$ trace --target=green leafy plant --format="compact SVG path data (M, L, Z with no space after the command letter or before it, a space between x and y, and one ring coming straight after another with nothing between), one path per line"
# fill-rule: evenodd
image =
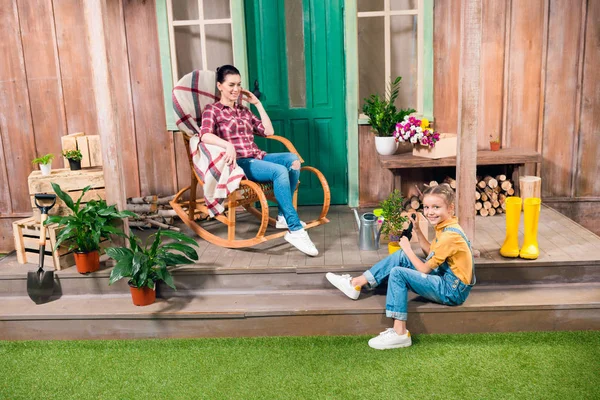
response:
M126 236L122 230L112 225L119 219L130 217L137 217L135 213L128 211L118 211L114 205L108 206L105 200L92 200L88 202L82 207L80 207L82 199L86 192L90 190L90 186L85 187L77 201L75 203L67 193L63 192L58 184L52 182L52 186L56 194L66 205L72 211L72 215L60 216L58 215L49 217L46 224L57 223L63 228L57 236L55 246L56 248L63 243L68 243L69 250L75 249L81 252L89 252L100 249L100 242L104 239L110 239L110 235Z
M70 160L77 161L81 161L82 159L82 154L80 150L65 150L67 151L63 151L62 156Z
M54 154L50 153L43 156L36 158L32 160L32 164L35 165L39 164L43 165L50 164L51 162L54 158Z
M399 190L395 189L387 198L380 203L381 212L381 216L384 220L381 230L381 234L388 234L391 236L397 236L403 231L403 226L408 219L408 218L402 215L404 198Z
M130 286L138 288L146 287L154 289L157 281L161 280L175 290L174 282L168 267L184 264L191 264L198 259L197 251L191 246L198 246L195 240L181 233L170 231L159 230L155 233L149 236L143 245L139 238L133 234L129 236L130 248L122 247L107 248L106 254L115 260L116 264L110 274L109 285L123 278L129 278ZM174 239L173 243L162 244L163 237Z
M389 84L386 90L386 98L381 98L378 94L373 94L369 97L364 99L365 103L363 106L363 113L368 116L370 125L376 136L385 137L391 137L395 131L397 123L403 120L406 116L416 111L413 109L402 109L398 111L394 103L399 94L399 86L402 78L399 75L394 81Z

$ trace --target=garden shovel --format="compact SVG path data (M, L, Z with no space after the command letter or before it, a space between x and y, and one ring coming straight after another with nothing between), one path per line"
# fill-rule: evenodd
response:
M44 223L48 217L48 212L54 205L56 201L56 195L52 194L35 194L35 203L41 213L41 219L39 259L39 265L37 271L29 271L27 275L27 292L30 298L37 304L47 303L54 292L55 285L54 280L54 271L43 271L44 261L46 237L46 227ZM40 204L38 200L43 203L45 204Z

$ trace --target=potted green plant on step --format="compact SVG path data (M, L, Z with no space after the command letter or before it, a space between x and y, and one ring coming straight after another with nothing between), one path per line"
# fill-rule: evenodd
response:
M118 211L114 205L108 206L103 199L91 200L81 207L81 203L86 193L90 190L90 185L84 188L77 201L73 201L69 194L63 192L58 184L52 183L52 187L57 195L71 211L71 215L63 215L49 216L46 224L57 223L62 227L56 238L55 250L63 243L71 250L75 250L74 255L78 272L83 274L99 270L100 243L105 239L110 239L111 235L125 236L124 232L113 225L120 219L128 217L136 217L135 213L128 211Z
M54 158L54 154L50 153L43 156L34 159L32 162L33 165L39 165L40 170L42 175L46 176L51 174L51 169L52 161Z
M197 251L191 246L197 246L196 241L182 233L159 230L155 233L149 236L143 244L139 238L133 234L129 236L130 248L124 247L113 247L106 250L107 255L115 260L116 264L110 274L109 285L123 278L128 278L133 304L139 306L144 306L154 303L156 295L155 288L157 282L162 280L170 287L175 289L173 278L168 267L184 264L191 264L198 259ZM166 237L175 241L163 245L162 240Z
M81 169L81 165L82 155L81 151L77 149L78 150L67 150L62 153L63 156L68 160L70 168L72 171L79 170Z
M375 135L375 141L377 152L382 155L389 155L394 154L398 146L398 143L393 135L396 128L396 124L404 119L404 117L414 112L414 109L406 109L396 110L395 102L399 94L399 86L402 78L399 75L395 80L388 85L385 98L381 98L378 94L373 94L369 97L364 99L363 112L369 119L369 123Z
M388 250L391 255L400 248L398 244L399 236L404 229L404 225L409 219L403 215L403 206L404 198L399 190L395 189L387 198L380 203L381 212L381 216L384 220L381 229L381 234L389 235L390 241L388 244Z

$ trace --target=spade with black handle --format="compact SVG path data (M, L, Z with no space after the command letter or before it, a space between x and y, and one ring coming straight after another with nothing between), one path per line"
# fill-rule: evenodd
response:
M54 271L43 271L44 263L46 236L46 229L45 222L48 217L49 210L55 205L56 199L56 195L52 194L35 194L35 203L41 213L41 219L39 259L39 265L37 271L29 271L27 275L27 292L30 298L37 304L42 304L48 302L53 294L55 288L54 275Z

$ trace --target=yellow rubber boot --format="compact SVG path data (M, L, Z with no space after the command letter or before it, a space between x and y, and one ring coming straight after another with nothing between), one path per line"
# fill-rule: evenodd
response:
M500 254L504 257L515 258L519 256L519 251L518 234L522 201L520 197L507 197L505 201L506 207L505 213L506 215L506 235L505 240L500 250Z
M519 256L525 259L537 259L539 255L539 248L537 238L539 218L541 207L541 198L526 198L524 201L524 241Z

